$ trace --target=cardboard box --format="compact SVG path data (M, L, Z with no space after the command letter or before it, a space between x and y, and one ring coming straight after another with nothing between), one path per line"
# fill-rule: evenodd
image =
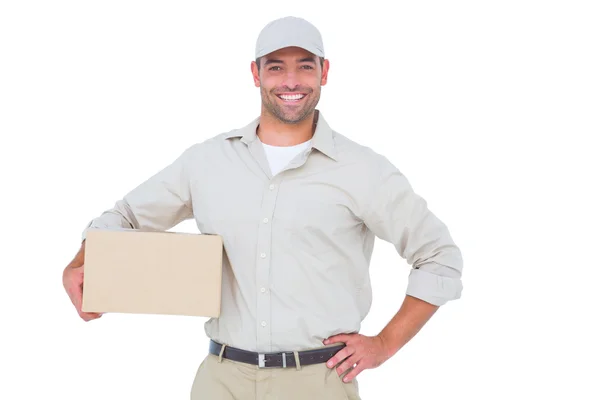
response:
M222 237L217 235L127 230L90 229L86 235L83 296L82 310L86 312L152 314L215 317L220 316L223 245Z

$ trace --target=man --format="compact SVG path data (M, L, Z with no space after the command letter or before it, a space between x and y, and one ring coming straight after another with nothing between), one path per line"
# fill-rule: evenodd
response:
M332 130L316 107L329 70L320 33L312 24L300 18L286 17L267 24L258 36L255 61L250 64L255 86L261 90L262 105L260 116L246 126L213 137L188 148L174 162L130 192L112 208L90 222L88 228L121 227L148 230L166 230L186 219L195 218L200 231L222 235L226 252L223 267L222 316L206 321L205 331L210 340L209 353L199 367L191 391L191 399L359 399L357 376L363 370L377 367L394 355L417 333L443 303L461 297L462 256L444 224L429 211L424 200L414 193L406 178L386 158ZM394 244L400 256L412 265L406 297L397 314L377 336L366 336L357 332L371 305L369 266L375 236ZM80 251L64 272L65 287L82 319L88 321L100 315L81 312L81 285L85 237Z

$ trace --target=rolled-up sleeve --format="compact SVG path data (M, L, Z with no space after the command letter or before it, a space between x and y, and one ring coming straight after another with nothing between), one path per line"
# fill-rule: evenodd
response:
M412 266L408 281L407 294L432 304L440 306L451 300L460 299L463 287L462 280L463 259L460 250L454 242L446 225L429 209L426 201L414 191L407 178L392 164L385 157L380 156L379 161L367 207L363 217L365 224L377 237L394 245L400 256Z
M188 162L194 147L192 146L186 150L170 164L159 171L125 195L122 199L118 200L112 208L104 211L98 216L90 221L82 232L81 239L85 241L87 232L91 229L138 229L152 231L164 231L193 216L190 186L188 175Z

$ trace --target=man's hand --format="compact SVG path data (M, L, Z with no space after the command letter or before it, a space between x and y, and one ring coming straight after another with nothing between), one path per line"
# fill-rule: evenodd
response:
M397 353L407 342L413 338L440 307L412 296L407 295L400 309L382 331L376 336L366 336L356 333L335 335L324 340L325 345L342 342L347 345L329 360L327 366L331 368L345 359L343 363L336 368L339 375L351 369L344 378L345 383L351 381L363 370L377 367Z
M83 283L84 279L84 270L83 265L84 251L85 247L82 245L81 249L74 259L63 271L63 285L71 301L75 307L80 317L86 322L95 319L100 318L103 314L82 312Z
M327 362L327 366L331 368L335 366L345 359L336 369L339 376L351 368L344 378L344 382L349 382L365 369L370 369L378 367L390 358L390 352L381 336L367 336L356 333L352 334L342 334L333 336L322 342L326 345L340 342L344 342L347 345L335 355Z

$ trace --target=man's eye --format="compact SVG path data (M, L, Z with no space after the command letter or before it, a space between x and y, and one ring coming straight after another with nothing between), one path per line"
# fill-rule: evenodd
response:
M305 65L300 68L308 69L312 69L314 68L310 65Z
M272 66L274 67L270 67L269 70L274 71L279 69L282 67L276 66Z

